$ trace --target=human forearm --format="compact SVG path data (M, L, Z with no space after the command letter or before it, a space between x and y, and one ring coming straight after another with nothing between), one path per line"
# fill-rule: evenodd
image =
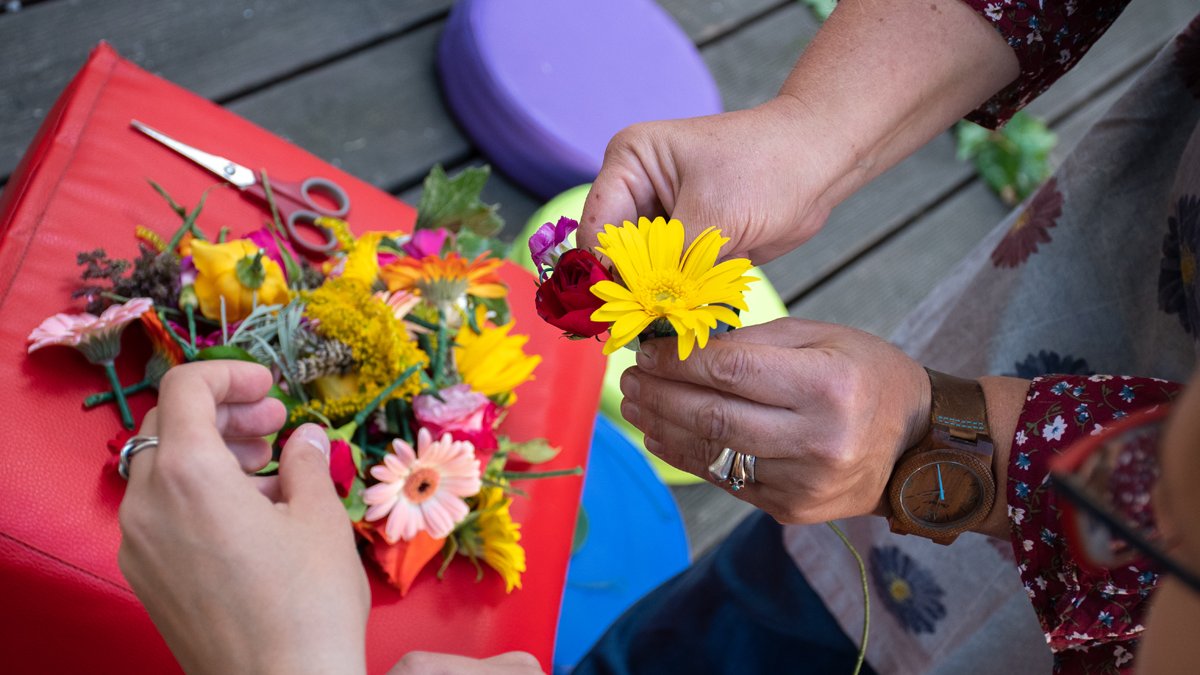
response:
M996 487L995 503L990 513L975 531L1001 539L1009 539L1010 525L1007 510L1007 482L1012 443L1029 386L1029 380L1009 377L990 376L979 379L986 401L988 422L994 446L993 455L993 469Z
M786 109L797 126L797 136L814 145L811 149L836 167L822 197L833 206L932 138L1017 77L1019 69L1016 56L1000 34L972 9L957 0L901 0L885 3L868 0L842 0L796 65L776 99L767 105Z

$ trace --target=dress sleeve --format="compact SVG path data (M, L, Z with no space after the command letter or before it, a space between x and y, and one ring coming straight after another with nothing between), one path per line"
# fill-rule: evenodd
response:
M1044 91L1075 64L1105 32L1130 0L962 0L995 27L1014 51L1020 64L1020 74L1016 80L967 116L968 120L989 128L997 128Z
M1153 572L1136 565L1096 575L1078 566L1065 539L1058 495L1047 480L1050 461L1079 438L1100 432L1106 425L1130 412L1170 401L1181 389L1180 385L1153 378L1076 375L1035 378L1031 383L1013 440L1009 466L1007 493L1012 546L1024 585L1055 656L1055 672L1072 673L1122 672L1132 668L1132 656L1149 595L1158 580Z

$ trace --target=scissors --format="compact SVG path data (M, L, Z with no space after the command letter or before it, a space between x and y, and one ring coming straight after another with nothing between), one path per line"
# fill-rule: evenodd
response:
M350 205L349 197L339 185L328 179L320 177L309 177L299 183L270 181L271 190L288 236L294 246L312 255L323 256L334 250L338 243L333 231L315 223L320 216L341 217L348 212ZM254 171L223 157L206 152L178 141L136 120L131 120L131 126L235 186L242 192L267 203L266 191ZM299 230L299 226L306 226L321 234L321 242L315 242ZM322 195L335 206L331 209L315 200L312 195Z

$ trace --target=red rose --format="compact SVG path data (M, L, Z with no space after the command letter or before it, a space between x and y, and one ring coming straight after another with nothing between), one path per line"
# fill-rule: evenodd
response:
M569 333L585 337L593 337L609 329L609 324L590 320L591 314L606 302L590 292L591 286L603 280L612 280L611 275L591 252L585 249L571 249L561 256L549 279L540 285L536 294L536 308L539 315L544 321Z
M345 498L349 493L357 473L349 445L345 440L335 439L330 442L330 475L339 497Z

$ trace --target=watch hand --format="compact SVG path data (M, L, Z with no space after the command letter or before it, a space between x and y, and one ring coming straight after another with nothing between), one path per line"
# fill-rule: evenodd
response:
M940 468L940 464L936 466L937 472L938 481L939 497L939 501L945 501L943 482Z

